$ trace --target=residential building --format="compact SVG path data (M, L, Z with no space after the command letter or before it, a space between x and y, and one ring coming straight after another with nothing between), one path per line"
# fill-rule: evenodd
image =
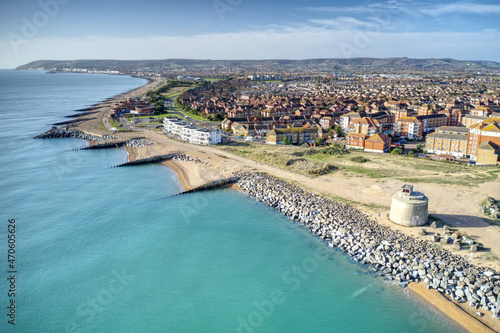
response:
M426 133L436 129L436 128L449 125L449 117L445 114L432 114L430 115L422 116L418 116L417 119L421 121L423 125L423 132Z
M447 126L438 128L435 133L427 134L426 139L425 148L428 153L437 154L449 154L455 157L460 158L467 155L468 133L468 129L463 127L457 127Z
M340 125L343 131L346 132L348 127L352 120L353 119L360 119L361 117L359 113L354 112L350 112L340 116Z
M358 118L352 119L350 124L348 125L347 130L348 133L362 133L367 135L370 136L374 135L379 132L379 127L380 125L377 120L372 119L370 118L364 117L362 118Z
M469 139L467 152L470 157L475 160L478 155L478 148L484 143L488 141L497 145L500 145L500 118L489 118L483 122L474 125L469 128Z
M486 141L479 146L477 150L476 163L478 165L497 165L499 162L500 145L494 143L490 141Z
M486 107L482 106L480 107L475 108L471 110L470 109L470 114L476 116L488 117L491 113L491 109L490 109Z
M347 150L351 148L356 149L364 149L365 145L365 141L367 137L367 135L366 134L358 133L351 133L347 135L346 136L346 142L345 146Z
M204 145L213 144L217 144L222 142L221 133L216 130L211 131L207 129L201 129L194 126L188 124L177 118L173 118L165 117L163 122L164 126L164 131L169 134L177 137L184 141L195 144Z
M465 157L469 157L478 164L497 164L492 162L496 157L498 160L498 147L500 147L500 118L490 118L483 122L475 124L468 128L456 126L447 126L436 129L436 133L427 134L425 148L428 153L432 153L440 155L451 155L456 158Z
M423 124L420 120L415 117L406 117L395 121L395 135L401 137L411 139L419 139L423 137Z
M461 126L462 124L462 118L467 114L465 110L458 108L452 108L449 125L452 126Z
M391 142L391 138L382 133L378 133L366 139L364 145L364 149L366 152L381 153L387 152L390 151Z
M488 117L482 116L477 116L468 114L462 117L461 124L466 127L470 127L475 124L480 123L487 119L488 119Z
M330 116L324 116L320 118L319 122L320 126L324 129L328 129L333 127L335 126L335 122L333 118Z
M300 127L302 128L290 128L274 129L268 132L266 138L266 142L269 144L283 144L283 139L288 138L292 144L301 145L299 144L315 142L318 137L324 139L328 139L328 133L324 129L320 127L310 128Z
M128 98L126 101L120 102L112 107L113 114L121 113L125 113L132 114L140 116L147 116L154 115L155 109L155 104L150 103L139 98Z
M232 127L233 133L238 136L255 136L255 125L251 124L245 124L235 123Z

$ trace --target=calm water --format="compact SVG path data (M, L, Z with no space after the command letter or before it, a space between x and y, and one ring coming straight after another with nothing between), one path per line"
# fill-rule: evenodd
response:
M145 80L120 76L46 73L2 70L0 74L1 199L0 204L3 225L0 229L0 301L2 308L0 331L37 332L455 332L460 330L442 316L411 297L398 287L370 275L368 270L350 261L341 252L329 251L307 231L237 191L223 190L167 198L181 189L177 177L169 168L160 165L113 169L107 167L126 161L125 150L87 151L68 151L87 143L76 139L35 140L31 137L50 128L51 123L62 121L75 110L144 84ZM7 323L8 290L7 271L7 220L16 219L16 327Z

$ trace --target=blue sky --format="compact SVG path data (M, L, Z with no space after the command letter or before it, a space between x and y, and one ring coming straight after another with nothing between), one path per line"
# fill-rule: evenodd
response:
M258 0L134 1L126 0L114 2L102 0L17 0L0 2L0 68L11 68L38 59L156 59L179 58L214 59L267 59L276 58L297 59L316 58L385 57L442 58L447 57L464 60L489 60L500 61L500 0L432 1L423 0L357 1L326 1L306 0L268 1Z

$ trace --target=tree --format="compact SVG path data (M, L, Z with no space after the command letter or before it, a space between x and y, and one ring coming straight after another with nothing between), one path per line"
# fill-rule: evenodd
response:
M333 130L336 132L337 136L337 137L341 137L345 136L345 135L342 129L339 125L335 125Z
M283 141L283 145L289 145L291 144L291 140L288 136L286 137L285 137Z
M316 145L319 146L323 143L323 138L321 137L317 137L316 140Z

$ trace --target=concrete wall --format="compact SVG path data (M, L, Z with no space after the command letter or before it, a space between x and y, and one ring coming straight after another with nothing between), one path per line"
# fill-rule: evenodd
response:
M407 226L416 226L423 225L427 223L428 215L428 200L425 196L424 199L414 200L409 200L398 197L400 196L394 195L392 201L391 208L389 218L392 222L402 225Z

